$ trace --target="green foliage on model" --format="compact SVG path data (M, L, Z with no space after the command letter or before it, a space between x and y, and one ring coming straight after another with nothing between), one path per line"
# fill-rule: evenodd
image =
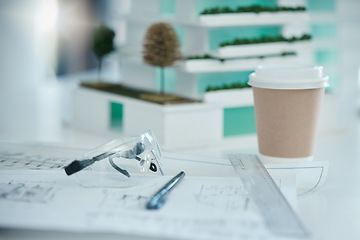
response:
M115 50L114 44L115 32L110 28L104 25L101 25L95 29L93 34L92 45L92 49L97 58L98 62L98 80L100 79L100 75L102 67L103 59L104 57Z
M282 52L278 54L272 54L257 56L238 57L229 59L215 57L210 55L210 54L199 55L189 56L184 59L187 60L207 60L205 59L217 60L221 62L224 62L228 60L243 59L263 58L274 57L280 57L291 56L295 56L297 55L296 52Z
M242 7L238 7L234 9L227 7L219 7L209 8L204 10L199 14L204 15L218 14L231 13L252 13L271 12L287 12L292 11L290 12L299 11L306 11L306 8L301 6L297 7L285 7L277 6L273 7L269 6L251 5L253 6Z
M221 47L223 47L233 45L239 45L254 44L263 43L282 42L289 42L302 41L309 40L311 39L311 35L307 34L305 34L300 37L295 37L287 38L280 35L278 36L273 37L265 36L258 38L242 38L244 39L238 38L233 39L235 40L227 41L223 42L218 45Z
M239 83L225 84L221 86L209 86L206 88L206 92L222 90L235 89L239 89L248 88L252 87L246 83L241 83L241 82Z

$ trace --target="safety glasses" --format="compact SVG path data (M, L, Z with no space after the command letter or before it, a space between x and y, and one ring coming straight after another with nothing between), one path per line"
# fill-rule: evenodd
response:
M120 173L122 177L130 178L134 174L144 174L148 172L158 173L163 175L163 171L161 163L161 152L157 141L153 133L150 130L145 133L140 135L115 139L88 152L79 160L75 160L64 168L65 172L69 176L74 174L78 176L81 171L82 175L89 173L86 175L93 174L102 175L115 172Z

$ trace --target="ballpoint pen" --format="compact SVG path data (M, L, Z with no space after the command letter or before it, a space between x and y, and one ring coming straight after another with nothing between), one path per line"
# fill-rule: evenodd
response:
M182 171L174 177L161 188L150 200L146 205L147 209L152 209L150 210L157 209L158 209L162 207L166 200L166 196L170 191L185 175L186 174Z

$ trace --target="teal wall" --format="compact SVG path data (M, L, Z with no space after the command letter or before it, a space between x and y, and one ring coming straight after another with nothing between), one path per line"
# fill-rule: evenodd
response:
M169 67L165 67L164 70L165 93L170 93L174 92L175 85L176 79L176 72L173 68ZM155 88L158 90L162 89L161 88L161 68L159 67L155 67L155 80L156 78L155 84L156 84Z
M307 6L310 12L315 11L325 11L323 12L335 11L336 9L336 5L335 0L307 0Z
M311 30L313 38L313 39L317 40L326 39L335 39L337 36L337 25L333 23L314 23L312 24L311 25Z
M224 117L223 136L226 137L236 136L246 134L252 134L256 133L255 116L254 111L254 107L252 106L248 106L250 107L246 107L228 108L224 109Z
M183 26L179 25L173 25L173 27L178 37L180 43L180 47L183 47L184 43L184 37L185 31Z
M327 50L320 50L316 51L315 55L316 57L316 62L322 65L326 65L335 64L338 62L338 51L335 49L331 49Z
M176 10L175 9L175 0L161 0L160 3L160 12L162 16L172 16L174 15Z
M328 16L330 20L322 20L311 23L311 33L314 41L314 45L319 47L314 47L314 57L316 64L324 66L324 73L329 76L329 81L330 87L326 88L326 92L332 92L337 91L340 84L339 69L339 50L337 46L338 26L336 22L336 0L308 0L307 4L310 15L315 15L319 13L323 15ZM333 19L330 17L333 16Z
M337 90L335 89L338 89L340 81L339 76L338 62L339 62L338 50L336 49L326 49L322 50L320 49L315 51L315 60L318 65L324 66L324 73L329 76L329 84L330 86L325 90L328 92L332 92Z
M109 106L110 112L109 110L110 116L110 128L113 130L118 131L122 131L123 125L123 104L115 102L109 102Z

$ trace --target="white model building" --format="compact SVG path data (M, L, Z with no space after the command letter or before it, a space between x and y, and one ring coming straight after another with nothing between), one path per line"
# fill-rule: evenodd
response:
M314 64L312 40L308 39L290 42L285 41L237 45L219 46L221 42L231 41L235 38L246 39L257 39L265 36L291 38L298 38L311 33L309 25L309 15L307 10L290 11L207 14L199 14L207 9L230 4L229 8L236 9L239 5L244 7L244 1L161 0L124 0L115 2L113 18L109 23L121 36L119 44L119 59L122 76L121 84L134 88L155 91L159 90L159 69L145 64L142 60L143 39L149 26L156 22L166 22L172 24L177 32L181 43L181 49L184 59L165 71L167 92L198 100L201 102L167 105L162 105L82 87L76 90L74 108L74 124L83 128L101 133L130 135L139 134L149 129L154 132L162 146L168 149L220 143L224 139L255 135L256 131L251 88L231 89L206 92L208 88L218 88L224 85L239 84L246 84L249 73L253 71L257 65L276 62L281 63L293 62ZM270 6L306 7L306 1L276 1ZM207 53L214 58L200 59L186 59L191 56L204 56ZM248 1L256 4L263 1Z

